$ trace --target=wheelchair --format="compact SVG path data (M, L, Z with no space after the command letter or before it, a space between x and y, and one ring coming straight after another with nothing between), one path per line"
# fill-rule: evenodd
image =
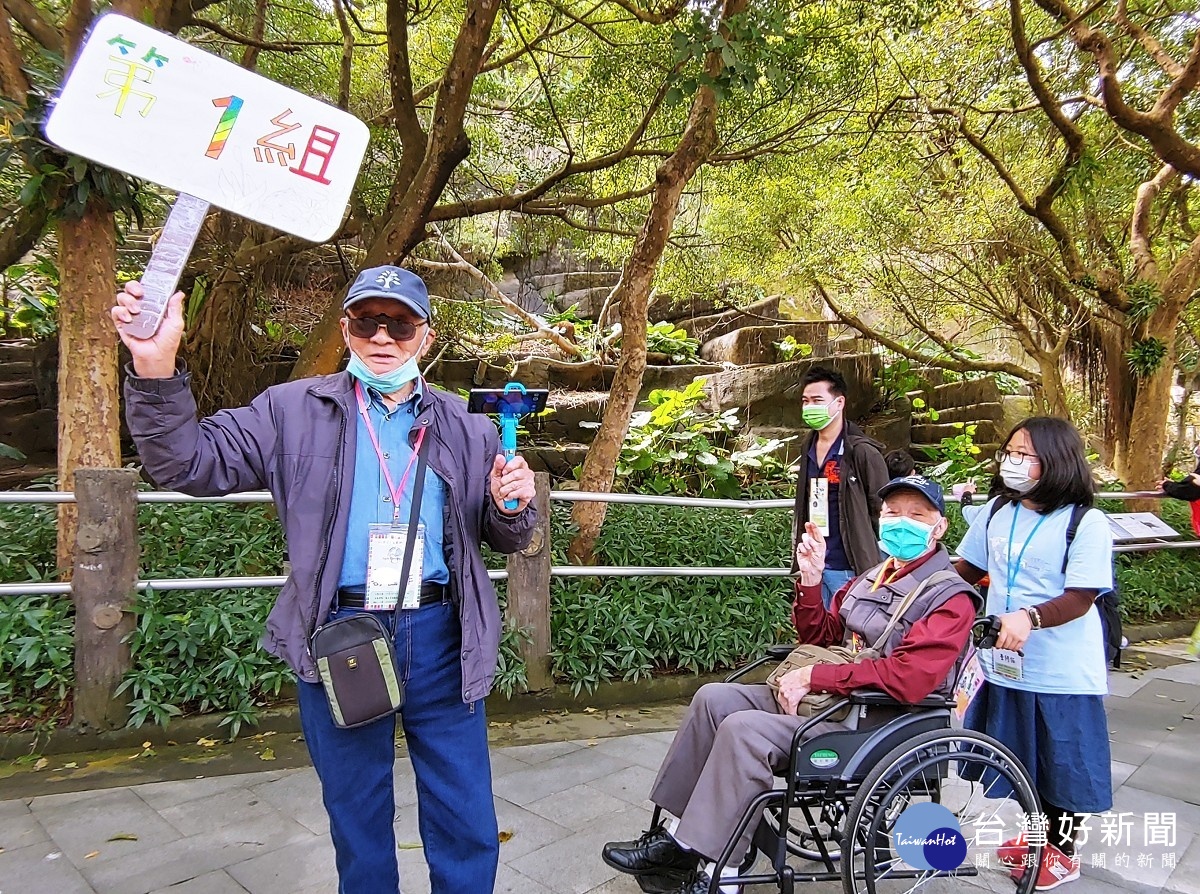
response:
M1041 844L1034 843L1015 873L1000 865L995 849L1024 831L1025 819L1041 811L1028 771L1005 745L982 733L951 726L952 701L935 695L913 705L904 705L877 691L857 691L810 718L793 736L789 766L776 774L777 786L755 798L744 812L718 859L709 893L717 894L722 886L775 885L782 894L792 894L797 882L841 882L845 894L960 891L968 878L993 891L1033 892L1041 853ZM897 841L896 825L905 810L919 803L941 804L954 814L966 846L965 859L953 869L938 870ZM725 682L736 682L766 664L783 660L794 646L776 644L760 658L728 675ZM748 853L733 877L719 877L731 861L736 844L751 824L755 824ZM998 623L990 617L975 622L977 648L993 647ZM849 708L848 729L821 733L806 739L807 731ZM763 857L771 871L753 872ZM651 827L658 825L662 809L656 808Z

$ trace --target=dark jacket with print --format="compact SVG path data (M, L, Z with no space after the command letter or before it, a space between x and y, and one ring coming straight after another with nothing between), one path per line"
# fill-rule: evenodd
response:
M165 379L142 379L130 373L125 382L126 413L129 427L149 476L160 486L196 496L215 496L260 489L271 491L287 541L291 571L267 620L263 646L286 662L306 682L318 681L308 642L315 626L331 612L343 557L352 494L357 428L354 412L353 379L346 373L303 379L270 387L247 406L219 412L199 421L187 372ZM444 480L447 489L444 539L452 600L458 607L462 633L462 698L468 704L488 694L495 674L502 623L495 593L479 550L481 541L506 554L527 546L537 517L532 505L516 516L503 515L490 498L489 475L500 446L496 426L488 417L468 414L463 399L427 386L411 434L413 441L420 427L428 427L424 448L429 466Z
M868 436L854 423L846 422L843 433L843 448L838 489L839 513L839 531L846 556L855 574L860 574L879 563L878 520L882 502L877 493L889 481L882 445ZM793 545L792 572L796 572L794 549L804 524L808 521L808 499L809 483L807 455L818 433L814 432L805 439L798 476L793 521Z

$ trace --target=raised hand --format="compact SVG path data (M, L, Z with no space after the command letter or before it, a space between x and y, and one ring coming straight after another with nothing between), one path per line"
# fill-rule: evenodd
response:
M795 558L801 584L808 586L819 584L825 567L826 542L818 527L812 522L807 522L796 546Z
M137 280L126 283L124 290L117 295L115 303L110 312L114 324L121 339L132 355L134 370L137 375L148 378L166 378L174 375L176 358L184 330L183 293L178 291L170 298L163 320L154 335L147 339L138 338L123 332L123 324L132 323L139 310L139 304L143 293L141 284Z
M535 477L522 456L515 456L506 462L503 455L497 455L494 460L490 481L490 488L493 501L502 513L512 515L521 513L533 499L535 492ZM518 500L517 509L508 510L503 507L506 500Z

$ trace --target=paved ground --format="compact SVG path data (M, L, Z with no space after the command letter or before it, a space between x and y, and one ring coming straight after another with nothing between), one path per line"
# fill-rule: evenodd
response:
M312 770L303 766L302 747L293 736L247 740L250 762L275 761L267 771L222 776L221 747L204 742L165 756L120 754L49 760L37 774L29 767L0 781L0 831L0 894L334 894L336 887L326 821ZM679 707L623 717L618 711L536 720L523 724L495 724L498 742L554 738L535 744L497 745L493 759L496 801L503 838L498 891L525 894L636 894L637 885L607 868L597 856L603 841L637 835L650 817L646 794L679 714ZM1102 847L1100 822L1093 821L1091 841L1083 846L1084 879L1062 890L1079 894L1133 891L1200 894L1200 672L1200 663L1188 662L1132 674L1114 674L1109 702L1116 812L1129 824L1122 844ZM417 834L411 768L404 756L397 762L398 806L396 822L404 894L423 894L429 890ZM1158 650L1170 661L1182 660L1181 648L1166 643ZM994 891L1013 890L995 873L987 886ZM813 894L840 891L840 885L808 885ZM129 783L148 776L170 781ZM1147 843L1146 814L1154 817Z

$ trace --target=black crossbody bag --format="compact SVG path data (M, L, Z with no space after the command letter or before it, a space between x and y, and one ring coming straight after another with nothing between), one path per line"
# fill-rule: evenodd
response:
M311 649L335 726L342 728L361 727L397 713L403 705L404 693L395 657L393 638L374 612L363 612L318 626L311 637ZM414 552L426 467L425 457L418 440L416 474L394 622L398 624Z

